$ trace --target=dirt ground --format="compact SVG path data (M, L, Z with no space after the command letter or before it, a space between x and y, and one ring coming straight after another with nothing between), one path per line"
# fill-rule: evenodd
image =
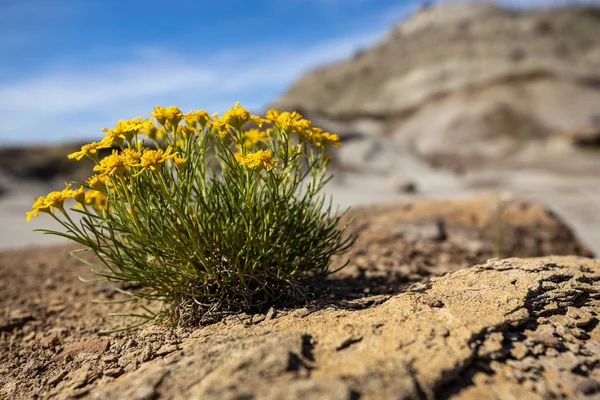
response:
M102 330L120 327L132 321L116 317L107 317L108 312L121 312L123 305L95 304L92 300L113 300L119 298L116 289L107 283L82 283L77 277L93 278L88 268L67 253L76 247L68 246L32 247L0 253L0 398L20 399L39 398L73 398L84 397L120 376L135 370L148 361L177 351L181 342L192 334L197 335L205 328L157 327L108 335L98 334ZM382 296L400 293L411 284L425 281L430 277L482 263L492 257L529 257L556 254L592 255L567 227L543 206L517 200L502 203L497 196L484 196L459 201L417 202L395 205L358 208L351 213L356 218L351 229L360 234L360 238L348 254L333 260L333 268L350 258L347 268L335 274L315 290L315 299L297 307L317 309L325 307L345 308L366 307L381 302ZM294 308L282 309L275 308L265 315L235 316L230 318L268 319L273 312L283 315L294 312Z

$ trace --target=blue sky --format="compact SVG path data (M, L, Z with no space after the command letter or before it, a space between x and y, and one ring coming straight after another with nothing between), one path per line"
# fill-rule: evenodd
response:
M112 127L116 120L147 114L156 105L178 105L183 110L202 108L222 112L239 99L245 107L258 111L283 92L302 72L315 66L350 56L358 49L375 43L399 20L415 10L421 2L416 0L198 0L194 1L72 0L0 0L0 140L0 145L94 139L100 136L102 127ZM515 5L547 4L549 0L509 0Z

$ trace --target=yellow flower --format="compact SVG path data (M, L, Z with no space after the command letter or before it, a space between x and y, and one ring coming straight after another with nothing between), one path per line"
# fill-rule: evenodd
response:
M140 159L141 155L139 152L135 150L130 148L127 148L122 151L122 156L125 160L125 162L128 166L132 166L138 163Z
M266 118L274 124L278 128L288 133L292 131L297 132L301 141L305 141L306 140L320 147L334 146L338 146L341 144L338 136L324 131L320 128L312 126L311 122L303 118L302 115L297 112L280 112L271 108L266 114Z
M209 122L211 122L214 118L214 116L210 116L205 110L197 110L196 113L197 119L200 126L204 126Z
M97 155L99 149L109 148L110 146L105 143L99 142L93 142L91 143L82 145L80 151L72 153L68 155L68 159L75 159L78 161L87 156L93 159L95 159Z
M96 190L90 190L85 193L85 205L90 205L95 211L99 213L106 208L108 203L107 198L103 193Z
M32 206L32 210L26 213L26 221L29 222L33 215L37 217L40 211L45 212L49 212L51 211L47 209L51 206L47 205L46 198L45 196L41 196L37 198L34 198L35 202Z
M100 161L99 165L94 166L93 171L98 172L102 176L106 176L114 174L122 174L126 169L129 165L127 160L125 156L121 154L116 150L113 150L112 154L104 158Z
M107 187L106 186L106 182L110 179L106 176L96 175L94 175L87 180L87 184L92 188L96 190Z
M161 106L156 106L150 114L151 116L155 117L159 124L164 125L168 121L172 126L176 126L183 117L183 113L179 109L179 108L175 106L171 106L164 108Z
M230 106L230 109L223 114L223 115L215 120L213 124L219 131L232 127L236 129L241 130L242 126L246 124L247 122L252 121L256 123L260 128L265 120L256 115L251 114L248 110L241 107L239 101L234 106Z
M146 136L151 139L156 139L158 134L158 131L163 129L158 127L157 127L152 120L147 119L143 121L142 122L142 127L139 132L141 134ZM163 132L164 134L164 129Z
M298 130L298 134L301 141L306 140L320 147L335 146L339 146L341 143L339 139L338 135L323 131L321 128L315 127L308 127Z
M66 188L61 191L51 191L48 195L37 198L32 206L32 210L26 213L26 221L30 220L32 216L37 216L40 211L44 212L53 213L53 207L61 210L64 208L64 204L65 200L69 198L73 198L75 191L70 189L71 185L72 184L66 183Z
M241 152L241 149L237 145L238 150L235 154L234 152L234 157L237 162L243 165L242 162L243 157L244 157Z
M282 130L288 132L288 133L293 130L304 129L303 122L307 120L303 120L302 115L297 112L280 112L273 109L269 109L266 114L266 118Z
M195 131L194 127L189 125L179 126L178 132L182 134L182 135L186 140L192 136L194 135Z
M174 164L175 162L176 167L180 167L184 165L187 161L187 159L182 157L176 156L173 159Z
M245 155L237 152L235 156L240 165L245 166L248 168L262 170L263 168L269 171L272 169L275 163L271 157L271 153L270 148L266 150L260 150L256 152Z
M184 114L182 118L186 123L188 126L195 127L197 123L197 118L196 113L192 110L190 110L190 112L186 114Z
M312 124L310 121L302 118L302 119L297 120L296 124L294 128L294 129L299 135L300 136L305 132L309 131L313 129Z
M316 144L318 146L324 146L322 147L332 146L336 147L340 145L341 143L339 139L338 135L329 133L327 132L321 132L320 135Z
M259 143L259 142L267 137L267 132L263 131L259 131L258 129L250 129L243 132L244 144L245 148L252 148L252 146Z
M129 141L141 130L145 127L145 122L141 116L128 120L119 120L113 129L103 128L102 131L107 133L101 142L104 146L109 146L113 144L121 144L123 140Z
M178 153L171 154L172 150L171 145L164 152L162 149L156 150L145 150L142 154L140 159L140 163L135 166L142 166L142 169L136 176L140 174L145 170L156 171L156 167L158 166L168 159L176 157Z
M72 197L76 202L80 204L84 204L85 202L85 193L84 188L85 187L81 186L76 190L71 192L73 192Z
M190 126L194 127L198 124L201 126L205 126L208 122L212 120L212 117L203 109L194 111L192 110L187 114L183 115L183 119L189 127Z
M280 114L280 112L276 110L271 108L272 109L267 110L266 115L266 119L272 122L276 121L278 117Z

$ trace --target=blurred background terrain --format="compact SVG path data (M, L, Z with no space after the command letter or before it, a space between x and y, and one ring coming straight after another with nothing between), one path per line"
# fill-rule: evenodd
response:
M35 196L63 187L64 180L81 180L89 176L90 165L65 159L84 142L100 138L100 128L113 125L117 119L145 115L156 105L178 104L182 109L199 108L223 112L236 101L260 114L268 107L299 111L317 125L340 135L344 144L333 152L335 178L327 189L341 206L437 198L450 198L484 192L502 193L503 202L515 197L541 201L565 220L597 255L600 248L600 2L536 1L490 2L452 2L319 0L261 1L268 12L211 1L181 17L182 9L158 10L150 6L138 11L127 32L120 29L126 13L118 15L109 3L82 6L83 2L9 2L3 5L1 48L7 56L0 68L0 115L4 122L0 130L0 247L7 248L60 240L30 232L36 227L57 228L46 216L25 224L24 216ZM93 17L104 22L92 29ZM490 208L499 207L498 201L490 201ZM234 10L224 18L226 7ZM298 16L290 23L290 12Z

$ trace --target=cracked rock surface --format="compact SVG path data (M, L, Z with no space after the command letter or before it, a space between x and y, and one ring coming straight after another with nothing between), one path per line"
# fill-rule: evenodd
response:
M517 259L495 260L414 286L405 292L385 299L381 304L357 310L325 308L306 315L297 310L257 324L246 324L242 321L227 321L194 332L182 343L180 351L165 358L146 363L143 367L94 391L92 399L139 398L142 392L169 398L227 399L250 398L325 398L338 399L371 398L499 398L503 399L585 397L600 391L600 332L597 315L600 293L600 261L574 257L550 257L539 259Z

